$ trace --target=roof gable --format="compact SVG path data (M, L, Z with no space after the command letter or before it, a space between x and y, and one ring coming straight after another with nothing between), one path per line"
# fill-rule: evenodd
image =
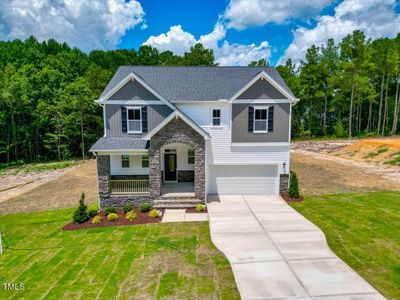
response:
M287 96L284 95L268 81L264 78L260 78L243 92L243 93L238 96L237 99L287 99Z
M142 85L136 80L131 79L127 82L118 90L112 95L108 99L109 101L114 100L160 100L156 96Z
M101 97L103 98L129 74L133 74L147 84L151 88L155 95L162 95L163 98L170 102L205 101L229 100L234 95L250 81L255 77L262 72L266 74L282 87L285 92L293 98L294 96L283 80L275 69L271 67L178 67L156 66L124 66L119 68L105 89Z

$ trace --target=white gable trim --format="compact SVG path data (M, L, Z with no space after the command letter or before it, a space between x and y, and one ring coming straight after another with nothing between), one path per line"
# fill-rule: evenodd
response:
M180 118L197 132L204 137L205 141L206 140L210 139L210 137L206 131L205 131L199 126L187 117L181 112L177 110L173 112L159 124L151 131L144 136L143 139L150 140L152 136L153 136L172 120L174 118Z
M132 81L136 80L138 82L149 91L173 110L176 110L176 108L173 104L166 100L158 93L139 77L133 73L131 72L108 92L102 97L96 101L97 103L102 104L103 104L113 95L127 83L132 80Z
M293 102L296 102L300 100L290 94L277 82L268 74L264 71L263 71L258 74L244 86L228 100L232 103L232 102L256 82L261 79L265 79L271 83L275 88L290 100Z

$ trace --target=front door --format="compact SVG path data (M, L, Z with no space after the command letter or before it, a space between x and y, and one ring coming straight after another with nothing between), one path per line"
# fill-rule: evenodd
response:
M168 153L167 152L164 156L164 163L165 177L165 181L176 181L177 179L177 165L176 154Z

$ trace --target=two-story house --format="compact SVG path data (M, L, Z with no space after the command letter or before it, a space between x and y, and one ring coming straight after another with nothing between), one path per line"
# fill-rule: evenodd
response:
M99 201L101 209L110 205L119 206L174 198L178 202L187 196L204 202L210 194L278 194L287 190L290 164L291 107L298 101L274 68L270 67L163 67L126 66L120 67L96 102L103 108L104 134L90 149L97 156L97 166Z

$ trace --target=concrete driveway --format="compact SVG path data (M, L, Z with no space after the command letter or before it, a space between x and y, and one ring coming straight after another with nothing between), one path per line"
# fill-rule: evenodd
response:
M348 299L357 300L386 299L332 252L327 245L324 235L319 228L293 209L280 196L266 195L229 195L225 196L212 196L207 200L212 241L229 259L242 299L336 299L341 300Z

